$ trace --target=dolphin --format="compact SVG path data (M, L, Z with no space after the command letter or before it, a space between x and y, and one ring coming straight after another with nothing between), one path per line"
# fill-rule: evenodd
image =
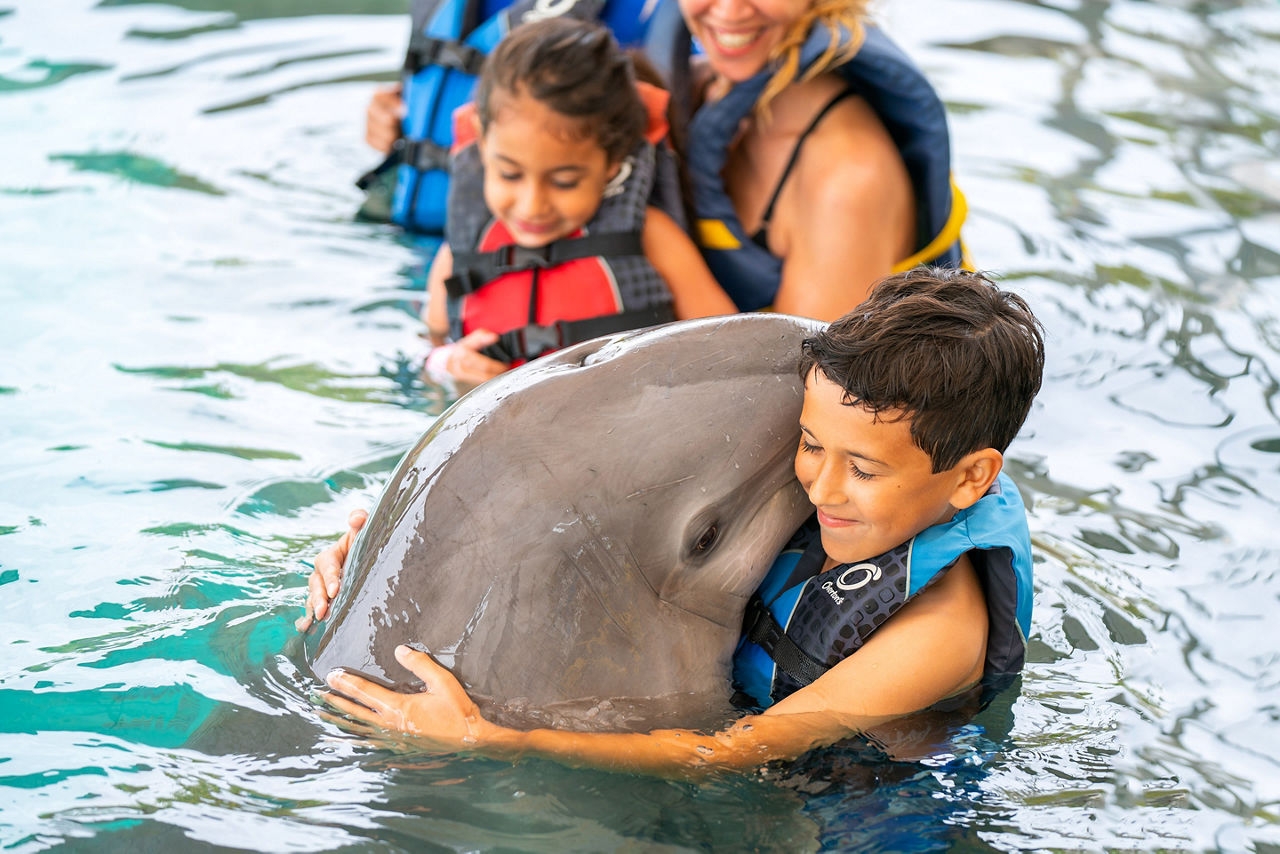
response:
M503 721L574 727L640 729L721 721L730 710L731 660L746 603L783 545L813 509L792 471L804 385L797 372L801 341L821 327L816 321L776 314L749 314L687 321L585 342L508 372L463 396L437 420L401 461L348 557L340 590L322 629L305 638L305 655L315 676L341 667L397 690L421 690L421 684L394 660L393 649L403 642L424 650L454 672L485 713Z

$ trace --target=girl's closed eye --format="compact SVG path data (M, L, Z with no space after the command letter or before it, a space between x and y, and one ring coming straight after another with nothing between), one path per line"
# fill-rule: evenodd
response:
M804 453L815 454L822 450L821 446L810 442L802 436L800 441L801 445L801 449Z

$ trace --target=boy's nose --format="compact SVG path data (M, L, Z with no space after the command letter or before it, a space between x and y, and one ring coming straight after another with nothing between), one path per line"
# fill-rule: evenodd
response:
M843 504L847 499L843 492L843 482L840 476L838 460L824 459L818 469L808 489L808 495L811 502L816 506L824 506L829 507Z

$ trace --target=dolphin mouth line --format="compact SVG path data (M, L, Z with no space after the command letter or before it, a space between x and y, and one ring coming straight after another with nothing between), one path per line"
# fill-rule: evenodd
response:
M680 484L696 478L697 474L692 474L670 481L664 483L656 484L637 490L625 496L625 500L629 500L646 495L656 491L671 488Z

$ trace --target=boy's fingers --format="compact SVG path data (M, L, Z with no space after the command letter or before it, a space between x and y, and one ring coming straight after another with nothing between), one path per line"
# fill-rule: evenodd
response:
M378 713L394 704L395 700L402 696L375 683L341 670L334 670L327 675L326 682L333 689Z
M320 572L316 571L311 574L308 581L308 595L307 604L308 608L314 615L315 619L324 619L327 613L330 596L327 592L325 580Z
M325 693L321 695L326 703L349 717L367 724L376 725L380 722L380 717L377 712L365 706L350 700L340 695L332 693Z
M429 692L433 683L437 683L441 674L448 674L447 670L440 665L429 655L405 645L399 645L395 651L397 661L425 683Z

